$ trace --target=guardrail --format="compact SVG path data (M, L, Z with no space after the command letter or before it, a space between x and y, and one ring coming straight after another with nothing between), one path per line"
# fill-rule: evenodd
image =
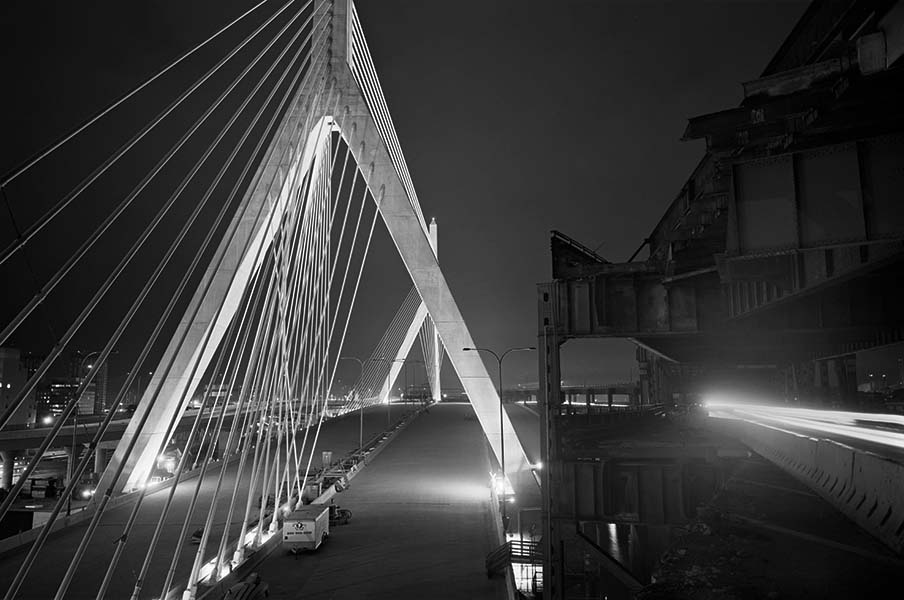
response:
M882 541L897 553L904 553L904 465L869 452L856 449L830 440L818 439L755 423L736 423L740 439L754 451L781 467L811 488L868 532Z
M492 551L485 559L485 564L488 575L502 573L513 564L527 564L542 565L543 557L539 542L518 540L509 540Z

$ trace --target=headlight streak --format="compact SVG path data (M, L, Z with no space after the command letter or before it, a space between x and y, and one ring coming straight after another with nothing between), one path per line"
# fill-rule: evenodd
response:
M876 429L884 425L900 429L904 424L904 416L899 415L799 408L750 404L718 400L706 402L705 406L713 418L741 419L765 425L800 429L849 438L898 449L904 449L904 431L900 432Z

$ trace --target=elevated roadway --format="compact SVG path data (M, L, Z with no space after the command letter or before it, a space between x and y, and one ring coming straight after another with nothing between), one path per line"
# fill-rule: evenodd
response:
M712 417L739 420L787 431L800 435L837 442L859 450L873 453L900 464L904 464L904 416L900 415L805 408L787 405L760 405L749 403L714 400L706 403Z
M0 451L37 449L50 431L50 427L33 428L4 430L0 435ZM76 425L66 424L60 430L55 441L51 447L57 448L72 445L73 441L77 444L89 443L95 435L100 425L101 418L92 416L84 420L81 417ZM131 417L112 420L102 436L102 442L117 441L122 437ZM199 409L187 409L176 428L176 432L185 432L190 430ZM237 410L233 407L227 409L224 419L223 428L228 429ZM204 412L209 415L210 410ZM219 415L219 410L214 414Z

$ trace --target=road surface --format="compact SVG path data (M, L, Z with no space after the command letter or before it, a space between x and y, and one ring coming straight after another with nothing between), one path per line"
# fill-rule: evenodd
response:
M337 496L334 502L354 511L350 524L332 528L332 536L317 552L294 557L279 548L257 569L274 599L337 600L382 599L392 600L495 599L504 598L504 584L501 578L486 578L484 559L497 542L489 508L490 453L485 438L469 404L440 403L413 421L351 484L350 489Z

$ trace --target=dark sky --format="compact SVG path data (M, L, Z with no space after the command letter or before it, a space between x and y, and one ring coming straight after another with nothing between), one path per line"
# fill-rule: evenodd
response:
M615 262L626 260L657 221L703 153L702 143L678 142L688 117L735 106L740 100L740 81L755 79L808 4L802 1L534 2L360 0L358 10L424 212L440 223L440 262L477 344L497 348L535 343L536 283L550 278L549 230L558 229ZM242 11L250 1L58 3L4 2L2 8L4 83L3 140L0 165L4 171L152 73ZM633 346L619 341L566 345L565 378L601 382L627 379L633 366ZM386 321L406 293L403 270L383 232L374 249L386 256L373 264L395 271L389 287L384 276L369 271L364 305L381 307ZM148 110L173 95L185 75L149 92L147 103L130 105L101 133L83 142L93 148L127 134ZM55 185L54 170L82 167L77 152L64 155L41 176L10 191L12 205L24 211L32 195ZM507 383L536 381L535 358L514 355L506 365ZM350 352L365 354L378 327L374 324L365 335L350 338Z

